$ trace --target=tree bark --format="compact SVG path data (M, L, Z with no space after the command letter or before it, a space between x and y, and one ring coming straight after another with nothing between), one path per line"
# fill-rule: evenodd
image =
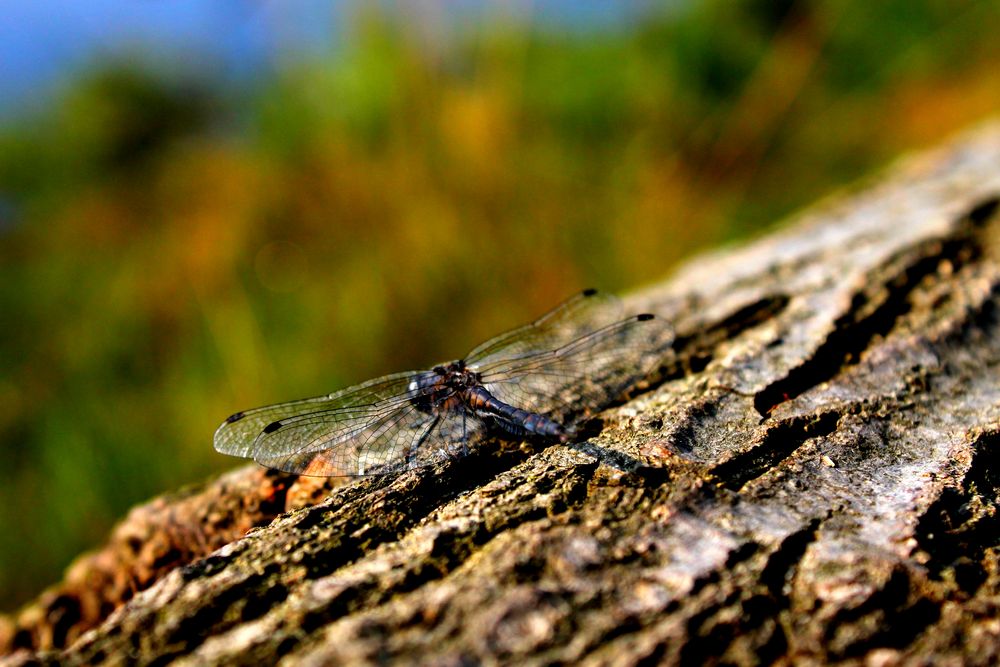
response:
M88 664L109 661L339 664L344 662L573 664L836 662L883 665L929 660L988 665L1000 661L1000 372L1000 124L992 124L892 168L883 178L823 202L765 239L695 260L664 282L627 297L630 309L654 311L674 324L678 337L655 351L663 359L657 375L584 431L590 436L581 447L484 447L465 458L389 479L310 488L305 481L247 466L207 485L136 509L101 552L77 562L64 581L0 630L14 664L30 661Z

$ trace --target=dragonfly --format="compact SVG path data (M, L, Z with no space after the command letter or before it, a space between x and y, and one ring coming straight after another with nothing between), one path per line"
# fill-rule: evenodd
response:
M463 456L487 437L567 443L576 436L575 421L606 407L651 372L669 327L650 312L622 317L623 303L612 295L588 288L536 320L486 341L461 359L422 370L387 375L327 395L281 403L235 413L226 419L214 433L214 448L222 454L251 458L265 467L302 475L325 476L362 476L400 472Z

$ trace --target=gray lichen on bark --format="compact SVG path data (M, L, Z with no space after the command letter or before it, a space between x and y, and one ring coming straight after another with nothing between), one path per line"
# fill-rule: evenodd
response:
M859 662L931 657L984 665L1000 660L1000 546L997 495L1000 490L1000 316L1000 126L990 124L938 150L907 159L882 178L822 202L769 237L693 261L665 282L629 296L633 310L650 310L672 321L678 333L654 378L588 430L591 450L616 453L602 461L567 447L485 448L468 457L378 483L363 480L330 490L326 500L295 500L294 480L245 469L201 492L229 519L212 525L261 525L239 540L231 529L222 548L170 570L64 649L34 654L33 658L83 664L130 657L144 662L329 664L354 661L572 663L699 663L709 658L746 665L791 658L802 663ZM45 646L33 633L45 622L11 621L23 645ZM627 473L607 463L623 459L640 463ZM262 510L258 492L278 507Z

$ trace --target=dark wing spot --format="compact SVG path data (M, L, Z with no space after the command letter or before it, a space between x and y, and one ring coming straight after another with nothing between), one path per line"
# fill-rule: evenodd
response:
M230 415L225 421L230 424L240 420L245 416L245 412L237 412L237 413Z
M646 321L654 319L655 315L648 313L644 313L636 316L636 321Z
M582 295L586 297L589 297L595 295L599 291L595 288L589 288L584 290L583 289Z
M268 434L273 432L279 429L282 425L281 421L273 421L263 428L263 433Z

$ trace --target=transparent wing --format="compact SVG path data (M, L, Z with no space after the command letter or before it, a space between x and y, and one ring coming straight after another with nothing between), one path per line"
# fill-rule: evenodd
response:
M589 332L611 323L620 318L622 309L621 301L614 296L589 288L574 296L533 322L495 337L477 347L466 356L465 361L468 366L476 370L499 359L511 359L559 348Z
M265 466L298 474L318 476L371 475L394 473L425 466L467 453L469 446L479 439L485 431L485 425L474 415L461 408L435 414L423 412L412 404L389 412L359 431L332 435L324 428L321 415L287 419L281 427L270 433L261 433L257 440L255 460Z
M647 313L630 317L590 332L558 348L519 356L511 359L496 359L479 367L483 384L494 396L505 403L560 420L586 413L597 412L619 397L631 386L651 373L660 358L659 352L672 337L672 329L663 321Z
M433 415L419 410L409 401L386 411L375 413L361 423L344 424L336 414L318 413L286 418L277 423L276 428L261 432L255 440L252 456L257 462L267 467L294 473L323 476L364 475L372 469L406 458L410 450L419 447L434 419Z
M277 457L295 454L297 444L289 440L277 438L269 441L274 449L269 452L262 451L256 439L266 431L277 432L285 421L296 419L312 419L312 441L324 432L334 441L338 434L345 436L362 430L411 403L419 393L422 378L432 372L405 372L382 377L324 396L304 399L242 411L230 416L215 432L214 441L215 450L225 454L247 457L259 455Z

